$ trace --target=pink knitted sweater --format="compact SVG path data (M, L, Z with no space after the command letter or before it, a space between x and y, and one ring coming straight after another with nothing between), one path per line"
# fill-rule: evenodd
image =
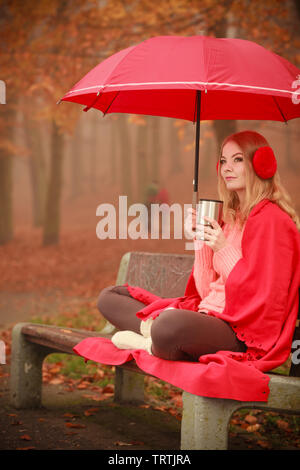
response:
M213 311L221 313L225 306L225 283L231 271L235 265L242 256L241 243L243 232L245 225L242 230L237 220L234 225L230 224L224 224L223 229L224 234L227 240L227 245L221 249L215 252L201 240L194 240L195 251L194 276L196 286L202 301L200 302L198 310L205 312Z

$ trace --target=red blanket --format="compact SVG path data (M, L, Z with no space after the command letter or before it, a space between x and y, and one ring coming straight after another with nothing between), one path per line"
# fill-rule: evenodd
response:
M99 338L87 338L74 347L75 352L87 359L106 364L119 365L133 358L141 369L186 391L197 395L248 401L267 401L269 392L269 377L265 373L284 363L289 358L298 309L298 292L300 281L300 236L295 224L290 217L275 204L267 200L263 200L253 208L246 223L242 241L242 257L235 266L229 276L225 285L226 303L222 313L212 312L207 313L225 320L230 324L240 339L246 343L248 350L244 353L236 353L223 351L199 357L199 362L169 361L153 356L142 350L120 350L113 345L110 340ZM145 307L136 314L141 318L156 317L168 306L198 311L200 299L194 283L193 272L191 274L183 297L164 299L138 287L127 286L131 295L144 303Z

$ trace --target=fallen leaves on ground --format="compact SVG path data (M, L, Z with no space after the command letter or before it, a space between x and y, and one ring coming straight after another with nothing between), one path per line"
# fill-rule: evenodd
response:
M32 440L30 436L26 434L25 434L21 436L20 435L20 439L28 441L31 441Z
M257 417L253 415L247 414L249 415L244 416L246 417L244 418L247 423L252 424L252 425L257 423Z
M230 437L234 439L243 436L248 443L248 448L278 449L283 448L300 448L300 440L299 436L300 424L300 419L298 416L284 415L273 411L255 410L245 414L245 410L239 410L233 414L230 423ZM249 436L248 440L245 436L246 432Z
M113 443L115 444L113 445L120 446L130 446L134 445L136 446L140 445L144 445L145 443L141 441L124 442L122 441L117 441Z
M98 411L99 413L99 408L92 408L85 410L84 413L85 416L94 416Z
M80 424L81 423L66 422L65 425L66 427L73 428L86 428L86 425Z

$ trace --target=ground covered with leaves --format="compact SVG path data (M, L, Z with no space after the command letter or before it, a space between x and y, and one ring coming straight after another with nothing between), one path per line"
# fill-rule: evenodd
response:
M39 230L18 233L14 241L4 247L0 247L0 338L6 344L6 365L0 367L0 450L31 449L157 449L178 450L180 445L180 426L182 411L181 390L152 377L145 377L145 404L138 406L121 406L113 402L114 384L114 368L90 362L85 363L82 358L63 354L51 354L43 363L43 407L38 410L14 410L9 403L9 379L12 326L19 321L26 321L93 330L101 329L104 321L96 307L97 295L103 287L114 284L120 260L124 253L131 250L179 252L178 245L163 247L156 241L148 241L147 245L125 241L104 241L99 247L99 241L87 231L63 234L60 245L42 248ZM229 448L248 450L300 450L300 417L259 410L246 409L235 412L231 419L229 430Z

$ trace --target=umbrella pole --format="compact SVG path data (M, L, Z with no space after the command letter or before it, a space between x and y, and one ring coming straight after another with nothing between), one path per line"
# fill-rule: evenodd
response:
M199 161L200 139L200 119L201 97L201 91L197 89L196 96L196 109L197 111L196 130L195 155L194 173L193 188L193 193L192 206L195 210L198 202L198 175Z

